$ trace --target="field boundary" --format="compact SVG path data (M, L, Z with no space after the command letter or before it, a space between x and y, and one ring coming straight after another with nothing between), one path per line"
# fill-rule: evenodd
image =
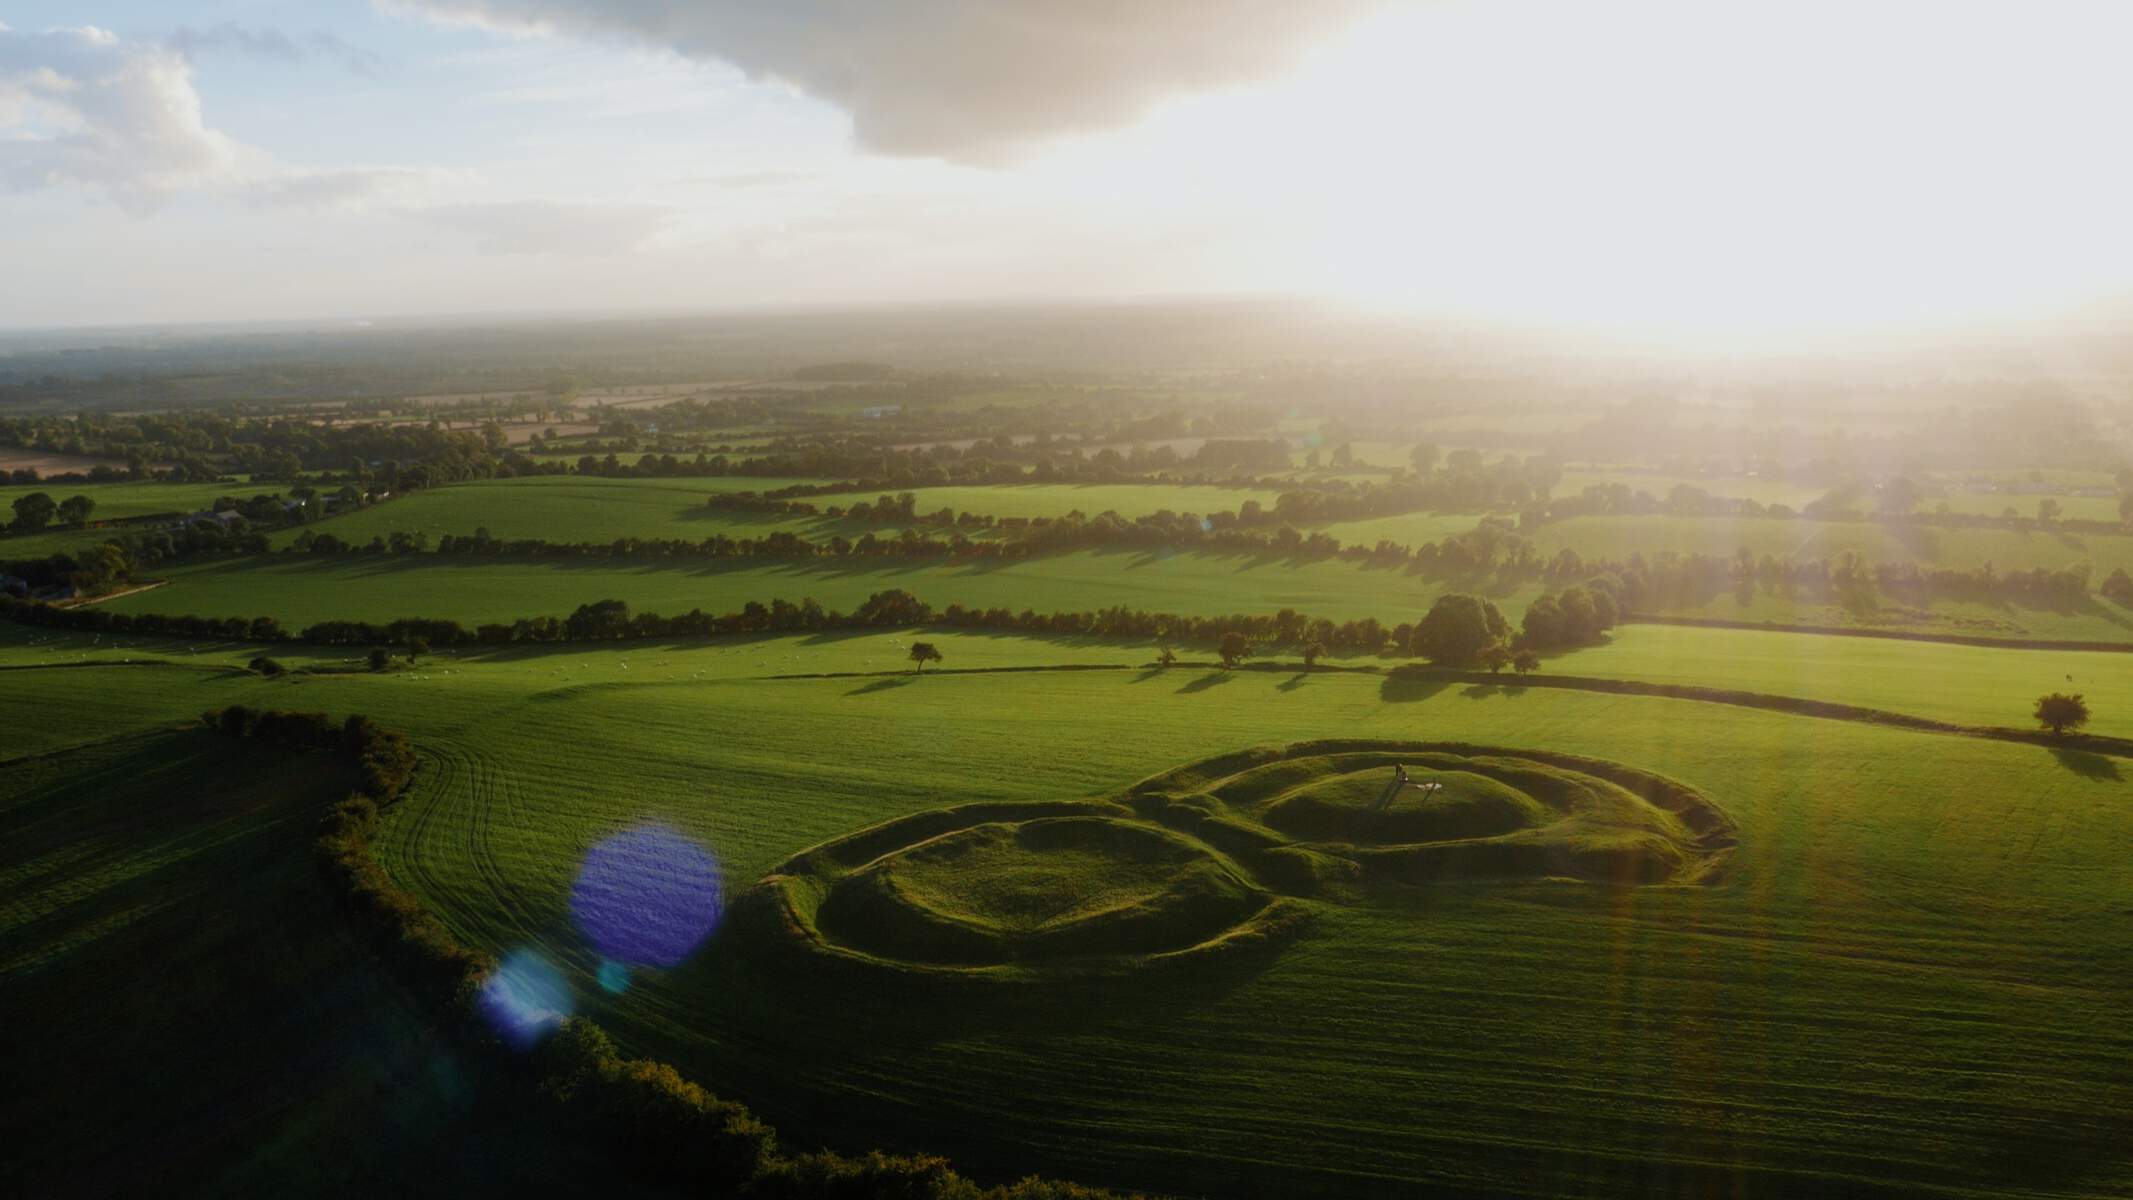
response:
M2095 753L2133 759L2133 738L2080 734L2056 737L2042 730L1967 725L1888 710L1765 693L1604 677L1545 674L1508 677L1491 672L1410 664L1393 667L1254 663L1226 669L1243 672L1378 675L1389 682L1399 680L1461 682L1514 690L1537 687L1717 703L1811 717ZM1155 664L1066 664L934 669L929 677L1067 671L1182 671L1223 669L1220 663L1182 660L1166 668ZM898 670L777 674L751 678L774 681L795 681L913 676L913 672Z
M1849 637L1961 645L1984 648L2127 653L2133 653L2133 642L2112 642L2057 639L2029 639L1996 637L1984 635L1938 634L1914 631L1855 628L1636 613L1626 613L1619 618L1618 624L1644 624Z
M57 607L77 608L85 607L154 590L169 585L170 579L157 579L144 582L133 587L78 599Z

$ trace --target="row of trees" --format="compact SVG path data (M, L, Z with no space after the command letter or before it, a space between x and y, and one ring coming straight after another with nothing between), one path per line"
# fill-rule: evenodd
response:
M85 527L96 506L95 499L81 493L56 502L49 494L39 491L17 497L11 504L13 516L7 527L8 532L19 534L34 533L44 530L55 520L66 526Z
M1258 645L1315 643L1347 652L1374 653L1390 647L1407 648L1414 627L1405 624L1389 628L1372 618L1337 623L1285 609L1277 613L1203 617L1114 608L1085 612L1039 612L951 605L938 610L902 588L875 593L850 613L828 609L813 598L748 603L736 612L716 616L696 610L674 616L632 611L625 601L609 599L582 605L565 617L540 616L468 628L451 619L409 618L386 622L322 621L292 634L271 617L227 618L113 612L99 608L63 608L0 597L0 617L34 625L100 632L256 642L301 642L318 645L411 647L559 643L845 628L901 628L930 626L1216 644L1233 632Z

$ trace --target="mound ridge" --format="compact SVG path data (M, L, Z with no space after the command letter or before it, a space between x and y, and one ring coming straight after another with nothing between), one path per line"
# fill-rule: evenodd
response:
M935 974L996 978L1105 974L1237 952L1292 928L1306 915L1300 905L1271 893L1234 862L1186 833L1138 818L1117 804L1063 803L1026 805L971 805L922 813L859 831L790 859L743 897L744 928L764 929L829 961Z
M1734 825L1721 809L1685 784L1617 763L1579 756L1451 743L1319 741L1218 756L1151 777L1129 789L1126 800L1149 819L1193 829L1294 890L1323 891L1328 881L1438 883L1560 877L1625 885L1714 880L1733 841Z
M1219 957L1274 943L1303 926L1316 902L1363 902L1374 884L1429 885L1563 879L1615 886L1709 882L1717 878L1733 840L1733 824L1718 807L1684 784L1617 763L1577 756L1450 743L1319 741L1226 754L1151 776L1112 800L966 805L932 810L871 826L800 853L764 877L735 908L738 927L816 961L941 977L1004 980L1116 974Z

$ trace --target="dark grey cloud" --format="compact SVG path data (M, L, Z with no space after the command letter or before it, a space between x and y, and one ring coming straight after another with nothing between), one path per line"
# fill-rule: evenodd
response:
M331 32L322 30L295 36L274 27L246 28L230 21L205 29L179 27L164 39L167 45L190 59L206 54L231 53L291 63L314 59L336 62L353 73L375 78L384 68L384 59L376 53L351 44Z
M728 62L753 76L778 79L850 111L859 145L878 152L985 162L1008 157L1031 140L1128 124L1165 96L1246 84L1282 71L1304 50L1382 0L407 0L394 6L498 29L626 38L693 58Z

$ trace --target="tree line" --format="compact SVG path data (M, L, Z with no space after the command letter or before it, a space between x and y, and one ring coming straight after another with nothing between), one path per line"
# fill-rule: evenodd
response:
M486 623L470 628L452 619L410 617L387 622L325 621L292 633L272 617L211 617L113 612L98 608L67 608L0 597L0 617L35 626L114 634L342 646L457 646L566 643L840 629L902 628L928 626L1213 643L1234 632L1261 644L1303 644L1310 641L1359 654L1406 646L1413 625L1386 626L1374 618L1337 622L1285 609L1275 613L1202 617L1115 607L1091 611L1040 613L1030 609L972 608L957 604L937 609L902 588L876 592L850 613L829 609L814 599L750 601L735 612L716 616L697 609L675 616L633 611L624 600L608 599L581 605L569 615L524 617L509 623Z

